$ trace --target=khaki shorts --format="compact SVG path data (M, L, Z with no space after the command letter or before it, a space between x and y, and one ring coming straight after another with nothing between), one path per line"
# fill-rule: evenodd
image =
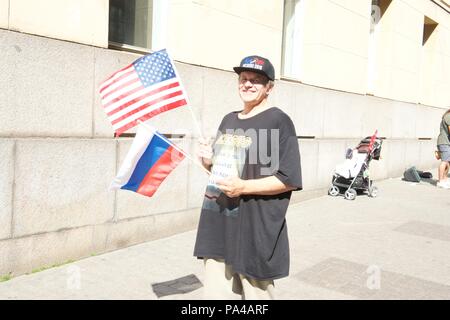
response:
M203 286L204 284L204 299L210 300L214 300L218 299L223 300L235 299L252 300L271 300L275 299L274 294L274 284L273 280L258 280L249 278L235 272L230 265L225 264L224 259L204 258L205 274Z

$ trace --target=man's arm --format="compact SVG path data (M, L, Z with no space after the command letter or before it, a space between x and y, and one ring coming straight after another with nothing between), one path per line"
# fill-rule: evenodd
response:
M211 171L212 163L212 159L213 152L212 147L208 139L203 138L199 138L199 147L198 152L197 154L200 160L203 167L209 171Z
M263 178L259 179L255 179L243 180L238 177L230 177L223 180L217 182L218 187L229 197L237 197L241 195L274 195L290 191L295 189L295 187L287 186L277 178L273 176Z

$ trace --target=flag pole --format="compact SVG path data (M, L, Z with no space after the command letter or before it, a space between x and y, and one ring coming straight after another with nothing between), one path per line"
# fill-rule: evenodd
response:
M196 160L193 158L183 150L177 146L173 143L169 141L168 141L171 146L175 149L181 153L187 158L192 161L192 162L198 166L203 170L209 175L212 173L204 167L198 160ZM142 124L145 128L151 131L151 132L159 137L164 140L167 141L167 138L162 136L155 130L149 126L145 123L140 120L138 120L138 123Z
M181 77L179 77L179 74L174 62L169 54L167 54L170 60L176 75L179 80L180 88L181 86L182 90L185 94L187 105L191 115L194 122L194 125L198 131L199 137L203 138L203 134L199 123L196 118L191 106L190 100L188 96L187 92L184 87L182 80L181 82ZM167 53L167 48L166 51Z

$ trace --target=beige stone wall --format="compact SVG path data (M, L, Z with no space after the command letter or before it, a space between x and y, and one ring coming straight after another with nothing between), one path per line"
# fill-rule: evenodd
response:
M109 0L43 0L37 1L19 0L0 1L0 9L4 6L9 2L9 19L8 24L10 30L39 35L58 39L62 39L80 43L103 47L107 47L108 33L108 16ZM2 15L0 10L0 22L2 19Z
M438 25L434 32L428 40L423 52L422 59L422 68L420 76L421 77L420 98L421 103L429 105L441 106L445 108L450 106L450 29L440 25Z
M307 84L361 94L369 93L379 97L446 108L450 102L450 14L430 0L393 0L377 26L375 40L373 76L369 71L369 38L371 0L301 0L301 17L297 23L299 30L294 40L298 48L293 58L299 67L295 79ZM160 2L156 9L165 7L161 14L168 16L153 26L158 33L158 45L164 43L175 60L187 63L231 71L244 55L257 54L268 57L275 65L277 78L281 78L284 1L280 0L195 0L172 0L168 2ZM16 0L0 0L0 28L103 47L108 47L108 0L44 0L38 1ZM422 38L424 15L440 24L423 47ZM369 76L373 78L373 86L369 86Z
M303 17L300 26L301 31L298 36L300 43L300 67L298 81L323 87L364 94L369 93L377 96L401 101L425 104L444 108L450 104L450 78L450 27L450 15L430 1L420 0L411 1L393 0L377 26L375 36L373 88L369 88L369 56L370 0L358 1L302 0ZM423 47L422 43L424 15L440 23Z
M370 0L354 1L305 0L302 7L304 11L303 18L300 24L302 42L301 45L300 80L305 83L351 92L366 93L367 63L367 53L370 10Z
M378 96L404 101L427 104L444 108L449 105L450 101L449 89L444 89L450 87L450 75L449 71L450 63L450 15L430 1L413 1L393 0L380 22L379 29L377 35L377 57L376 61L377 71L375 79L375 89L373 93ZM440 23L426 43L422 45L424 17L424 15Z
M243 1L239 0L217 1L211 0L185 1L172 1L169 9L168 36L168 46L175 59L184 62L226 70L230 70L239 63L244 55L258 54L267 57L273 62L279 76L281 57L282 27L283 19L283 1L263 0L249 0Z
M11 0L0 0L0 28L2 28L6 29L10 26L8 26L9 22L9 1Z
M419 82L420 52L422 41L423 14L401 1L393 1L382 18L379 24L376 36L376 60L375 89L373 93L378 96L386 97L403 101L418 102L419 98Z
M421 9L427 17L439 23L437 27L432 34L423 48L421 59L421 71L420 102L429 105L433 105L448 108L450 107L450 18L450 14L430 2L423 3L416 0L413 2L418 10ZM448 0L446 4L450 5Z

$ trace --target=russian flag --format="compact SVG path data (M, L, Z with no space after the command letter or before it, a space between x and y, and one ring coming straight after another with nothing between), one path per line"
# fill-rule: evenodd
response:
M117 175L110 186L110 190L125 189L150 197L154 194L160 185L170 173L184 158L184 154L169 141L155 130L148 128L140 124L132 144Z

